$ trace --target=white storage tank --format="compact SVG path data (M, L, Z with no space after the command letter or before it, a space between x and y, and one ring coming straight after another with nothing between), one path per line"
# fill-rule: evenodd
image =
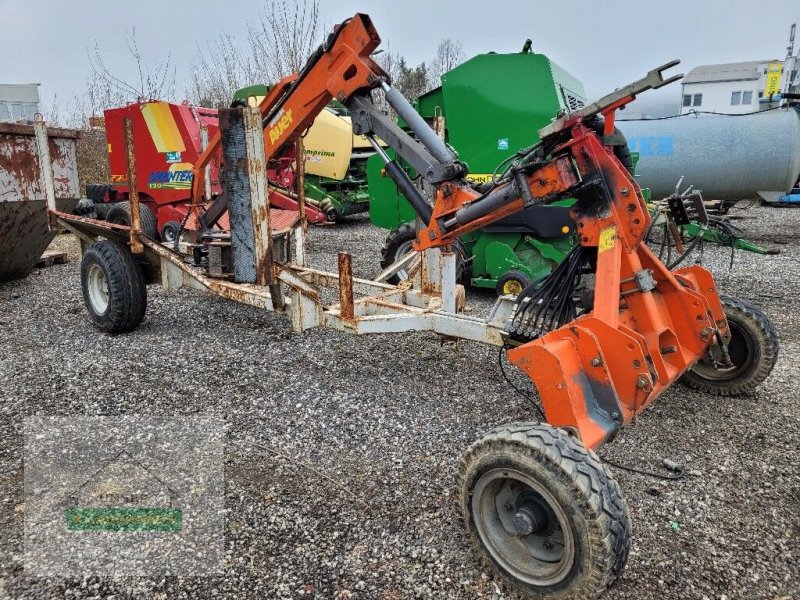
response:
M640 155L637 171L639 185L652 189L654 200L672 194L678 181L683 177L682 189L690 185L701 190L706 199L729 201L761 198L774 203L779 196L788 193L800 177L800 112L793 108L782 108L744 115L691 114L668 118L618 121L618 127L626 135L631 151Z

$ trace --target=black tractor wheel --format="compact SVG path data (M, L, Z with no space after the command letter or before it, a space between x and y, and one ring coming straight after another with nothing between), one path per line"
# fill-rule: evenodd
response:
M457 495L468 534L475 549L489 568L527 598L595 599L617 582L624 568L629 551L630 525L627 506L614 479L597 457L564 431L536 423L517 423L496 428L473 444L461 460Z
M384 242L381 252L381 268L385 269L400 259L413 250L412 243L416 238L415 224L412 222L404 224L390 232ZM389 278L388 282L392 284L397 284L408 278L408 273L404 270L400 270Z
M680 381L691 388L714 395L723 396L750 394L769 376L777 361L779 350L778 336L770 319L756 306L745 300L729 296L721 295L720 297L731 334L731 338L728 344L728 351L733 367L716 367L714 361L718 364L723 361L718 345L711 348L712 357L704 357L681 377Z
M516 298L521 291L527 287L531 282L530 278L524 273L518 270L512 269L501 276L498 280L496 286L496 292L498 296L510 295Z
M100 330L113 334L129 332L137 328L145 315L146 307L146 287L142 269L127 247L104 239L92 245L85 253L81 265L81 282L84 301L91 318Z
M161 230L161 240L166 243L170 244L174 244L178 238L181 230L181 224L176 221L169 221L165 223Z
M96 215L99 220L106 220L111 209L115 205L108 203L94 203L94 210Z
M144 235L153 240L158 241L159 237L156 217L150 208L144 204L140 203L141 230ZM131 223L131 207L128 201L113 204L106 217L107 222L123 225L130 227Z
M416 237L415 223L411 222L404 224L390 232L384 242L381 252L380 268L385 269L413 250L412 244ZM460 241L456 241L453 245L456 253L456 282L466 282L470 276L466 249ZM408 278L408 273L403 269L387 279L388 283L397 284Z

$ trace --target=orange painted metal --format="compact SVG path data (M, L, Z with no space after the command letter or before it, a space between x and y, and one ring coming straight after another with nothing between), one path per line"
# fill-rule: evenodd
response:
M437 192L431 221L428 226L420 231L414 245L415 250L421 251L430 248L451 244L461 236L512 214L524 208L524 200L520 198L483 217L443 232L438 222L445 221L465 205L480 198L480 193L460 182L443 183ZM563 193L572 188L579 182L568 157L560 157L544 165L528 177L528 184L533 198L542 200Z
M588 447L596 448L613 437L621 425L631 421L683 373L706 353L718 330L727 337L727 326L712 276L705 270L696 266L671 272L642 242L650 217L640 190L634 180L593 132L578 124L573 127L571 140L556 152L568 152L574 158L584 180L599 176L610 197L607 203L594 204L586 198L580 199L573 211L583 246L598 248L593 310L563 327L510 351L508 359L529 375L538 388L548 423L574 431ZM649 271L655 284L654 289L639 289L635 275Z
M671 271L642 243L650 218L639 186L595 133L577 121L572 123L563 143L553 151L553 158L526 176L533 198L542 201L573 195L578 198L573 213L582 246L597 248L597 259L593 310L564 326L507 352L510 360L536 383L548 423L574 431L588 448L596 448L612 438L623 424L628 423L703 355L716 340L716 334L730 335L711 274L697 266ZM455 237L500 219L524 207L521 197L481 219L443 231L440 226L460 208L480 197L477 191L460 183L443 183L438 192L431 222L418 236L416 249L448 245ZM653 289L637 284L637 275L649 274L655 283ZM613 132L613 109L605 117Z
M320 55L308 72L287 76L274 85L260 104L261 115L270 118L264 129L265 154L270 160L279 157L286 148L294 143L311 125L316 117L333 98L344 101L359 89L376 86L381 78L389 77L370 56L380 43L380 39L369 17L363 14L356 14L336 28L325 52ZM193 170L192 200L196 211L200 208L203 198L205 167L217 151L221 142L217 133L195 164Z

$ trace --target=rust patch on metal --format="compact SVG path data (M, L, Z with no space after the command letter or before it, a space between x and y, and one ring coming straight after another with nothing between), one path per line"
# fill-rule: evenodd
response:
M139 238L141 231L141 219L136 170L136 162L135 145L133 129L133 123L131 117L125 117L124 122L127 166L129 186L129 197L131 217L130 240L131 253L140 254L144 252L144 248Z
M340 313L342 319L349 320L353 320L354 316L353 281L352 272L351 255L346 252L339 252L338 255Z

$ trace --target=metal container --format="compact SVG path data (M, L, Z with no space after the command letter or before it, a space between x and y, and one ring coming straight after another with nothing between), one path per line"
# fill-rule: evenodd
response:
M692 114L664 119L618 121L618 127L626 135L631 151L640 153L640 160L636 170L641 187L651 187L653 198L660 199L672 193L680 178L684 178L682 188L692 185L703 192L704 197L709 200L732 201L761 198L769 202L775 202L779 196L790 191L800 175L800 112L790 108L738 116Z
M0 123L0 281L23 277L28 274L54 237L56 231L50 231L47 225L47 201L40 162L33 125ZM77 131L68 129L47 128L47 136L55 190L56 208L66 212L73 211L80 196L79 190L76 148Z

